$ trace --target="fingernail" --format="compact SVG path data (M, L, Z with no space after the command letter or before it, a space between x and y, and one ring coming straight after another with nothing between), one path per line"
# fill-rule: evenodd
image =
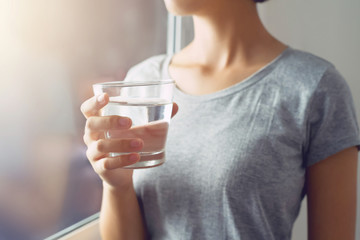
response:
M130 146L133 147L137 147L141 146L141 141L139 140L133 140L130 142Z
M138 159L138 155L136 154L132 154L129 156L129 160L133 161L137 161Z
M104 96L106 95L102 94L98 96L97 99L98 103L103 104L105 101L105 97Z
M128 126L129 124L129 119L125 118L120 118L119 121L120 126Z

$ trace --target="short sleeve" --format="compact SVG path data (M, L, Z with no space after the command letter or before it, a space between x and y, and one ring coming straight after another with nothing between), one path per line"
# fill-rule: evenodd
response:
M329 67L323 75L313 95L308 108L307 123L307 140L305 158L305 165L310 166L340 151L353 146L357 146L360 150L359 129L353 101L349 87L344 79L334 67Z

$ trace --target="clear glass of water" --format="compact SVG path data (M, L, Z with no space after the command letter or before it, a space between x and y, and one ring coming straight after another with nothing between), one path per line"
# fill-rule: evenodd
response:
M141 168L146 168L158 166L165 162L165 146L168 129L170 122L172 110L172 101L173 97L174 81L170 80L142 81L124 81L93 84L93 90L95 95L99 95L106 92L109 96L109 102L101 111L101 116L115 115L129 117L132 121L132 125L130 129L126 130L110 130L105 133L105 138L141 138L144 142L144 147L139 153L141 157L139 162L124 168L134 169ZM124 152L122 153L109 153L112 157L130 153Z

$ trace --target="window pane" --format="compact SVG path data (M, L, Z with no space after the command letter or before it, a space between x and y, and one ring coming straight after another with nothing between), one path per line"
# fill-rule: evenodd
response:
M42 239L99 211L101 198L101 182L87 161L82 137L85 120L79 109L82 102L93 95L91 86L94 82L121 80L132 65L152 55L166 53L166 32L167 14L162 1L152 0L104 0L100 1L74 0L51 1L45 0L17 1L0 0L0 129L1 133L0 148L0 240Z

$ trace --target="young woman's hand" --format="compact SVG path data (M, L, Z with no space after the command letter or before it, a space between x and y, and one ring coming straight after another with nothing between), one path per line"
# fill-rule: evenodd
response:
M99 116L100 109L110 102L107 93L99 96L95 96L85 101L80 108L87 120L83 139L88 148L86 154L93 168L103 181L105 187L109 187L116 190L124 190L132 186L132 178L133 170L129 169L124 169L123 167L133 164L140 160L140 157L138 153L144 146L144 142L141 138L129 137L129 134L123 137L117 135L115 139L106 139L104 133L113 130L126 130L130 128L132 123L130 118L118 116ZM109 156L109 152L122 153L131 153L113 157ZM178 106L174 102L172 113L172 117L178 112ZM136 128L131 135L135 136L141 134L136 134Z
M136 163L140 158L138 152L143 148L143 141L139 138L124 138L118 137L115 139L106 139L104 133L110 130L125 130L131 128L132 123L130 118L118 116L100 116L99 112L109 101L108 95L104 94L99 96L95 96L85 101L80 108L87 120L83 139L88 148L86 154L93 168L103 181L105 187L109 187L118 190L124 190L132 186L132 176L133 170L129 169L123 169L123 167ZM110 152L122 153L124 152L131 153L114 157L108 156Z

